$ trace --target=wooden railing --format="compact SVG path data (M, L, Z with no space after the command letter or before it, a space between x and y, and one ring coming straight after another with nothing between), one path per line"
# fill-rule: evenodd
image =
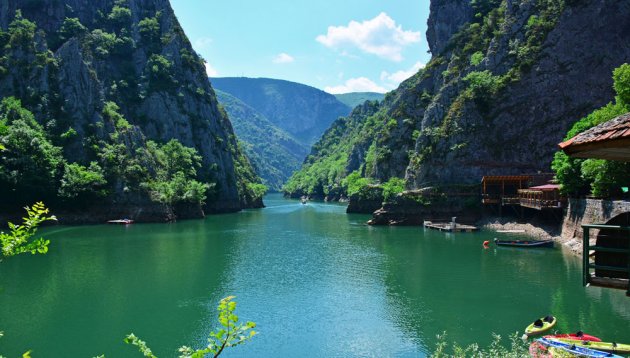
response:
M582 225L583 231L583 286L591 285L620 289L626 289L626 295L630 297L630 227L619 226L598 224L587 224ZM627 248L594 246L590 245L590 229L602 229L620 231L625 232L628 243ZM598 253L615 253L626 254L627 258L626 262L626 266L612 266L598 265L590 260L591 250L595 256ZM599 277L591 273L591 270L602 270L627 273L629 279L623 279Z
M559 200L547 200L543 199L525 198L520 198L520 204L521 206L540 210L545 209L558 208L562 208L562 202Z

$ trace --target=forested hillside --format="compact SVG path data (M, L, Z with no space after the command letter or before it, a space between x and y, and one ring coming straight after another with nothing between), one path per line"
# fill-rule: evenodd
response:
M280 191L283 185L293 172L297 171L308 153L309 147L272 123L263 115L230 94L216 90L217 98L228 114L238 138L247 156L251 161L255 171L263 179L263 183L272 191Z
M36 200L43 200L54 209L75 212L82 216L78 221L101 221L104 215L133 217L139 220L169 220L175 217L194 217L202 215L202 206L208 211L232 211L260 204L261 187L247 159L239 148L227 116L219 110L214 93L206 76L203 63L193 50L167 0L99 0L86 2L77 0L0 0L0 142L4 147L0 161L0 189L2 211L11 213Z
M384 99L385 94L381 93L371 92L350 92L352 93L336 94L334 95L339 101L345 104L351 108L354 108L362 104L366 101L380 101Z
M332 95L310 86L282 80L262 78L211 78L212 87L225 92L239 99L266 117L270 122L299 140L308 147L317 141L325 130L339 117L348 115L352 108L340 102Z
M304 166L286 185L287 193L325 196L334 193L348 194L348 175L355 172L367 182L385 183L394 177L404 178L408 189L478 183L483 175L503 175L541 172L549 172L554 153L567 131L577 120L613 99L612 71L630 58L628 42L630 31L630 3L616 0L591 1L581 0L529 0L511 1L489 0L466 1L452 0L432 0L427 33L432 58L427 66L387 95L377 111L366 111L335 122L316 145Z

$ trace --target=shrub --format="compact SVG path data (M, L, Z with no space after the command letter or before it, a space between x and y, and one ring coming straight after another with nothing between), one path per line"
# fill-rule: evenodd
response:
M64 172L59 190L59 196L63 198L74 199L78 197L92 198L95 196L104 196L108 193L103 189L107 182L104 177L103 169L95 162L91 162L88 168L77 163L67 164L65 166Z
M405 180L397 177L392 177L386 182L382 184L383 190L383 196L385 201L389 200L396 196L397 194L402 193L405 189Z
M478 52L473 53L470 58L470 63L472 66L476 66L480 64L482 61L484 57L484 54L480 51L476 51Z

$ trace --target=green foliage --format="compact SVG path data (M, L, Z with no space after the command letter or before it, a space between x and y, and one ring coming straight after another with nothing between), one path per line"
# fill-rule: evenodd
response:
M469 73L464 79L468 83L468 87L472 92L475 98L488 99L492 98L498 91L502 87L501 77L493 75L490 71L486 70L484 71L474 71Z
M109 101L105 103L102 112L105 119L112 123L114 127L117 131L121 131L128 130L132 127L126 119L119 113L120 107L114 102Z
M236 303L232 295L221 300L217 308L218 312L218 321L220 326L216 331L212 331L209 335L209 343L205 348L194 350L193 348L186 346L179 347L180 358L202 358L207 356L216 358L223 353L226 348L234 347L247 342L254 337L257 333L254 329L257 325L253 322L239 323L239 318L234 312L236 308ZM157 358L145 342L141 340L132 333L125 338L125 343L137 346L139 351L147 358Z
M82 24L78 18L65 18L59 31L60 36L64 41L73 37L82 37L88 33L88 29Z
M584 195L590 193L595 196L602 197L616 196L620 194L620 187L627 186L630 181L630 165L625 163L592 159L587 160L569 157L563 152L559 151L555 154L552 166L564 194L574 196ZM567 134L565 141L593 127L617 117L630 111L630 104L624 101L624 94L630 93L630 66L625 64L613 71L614 87L617 93L616 101L594 111L574 124Z
M146 69L150 82L150 86L155 90L165 90L171 88L175 83L173 75L173 63L163 56L158 54L152 54L147 63Z
M528 347L530 343L519 338L518 332L510 336L510 347L504 347L501 342L501 336L493 333L493 340L489 347L484 349L480 348L478 344L474 344L464 347L454 344L451 346L452 355L447 352L449 349L446 339L446 334L438 335L437 338L436 348L430 357L433 358L464 358L468 357L475 358L493 358L497 357L506 358L525 358L530 357Z
M397 194L402 193L405 189L405 180L397 177L392 177L386 182L382 184L383 190L383 196L385 201L389 200L396 196Z
M254 329L257 325L253 322L239 323L239 317L234 314L236 307L236 303L232 295L221 300L217 308L218 312L218 320L221 327L215 332L210 333L208 346L202 349L194 350L192 348L184 346L179 349L181 354L180 358L201 358L209 355L213 357L217 357L223 352L225 348L234 347L244 343L253 338L257 333Z
M374 181L368 178L363 178L359 171L354 171L344 178L341 183L345 189L348 196L358 193L363 188L373 183Z
M206 197L206 193L210 186L209 184L203 183L193 179L188 178L183 172L177 172L166 180L154 180L149 182L146 186L150 191L151 197L154 201L170 205L178 203L191 203L204 204Z
M34 197L42 197L54 191L54 187L63 164L61 148L54 146L48 138L42 126L37 123L32 113L22 107L21 102L13 97L6 97L0 103L0 141L8 148L3 153L0 169L0 192L8 199L18 193L26 200L34 200Z
M78 136L78 134L71 126L67 131L61 134L60 137L62 139L70 139Z
M501 0L471 0L470 4L472 7L477 19L481 19L493 9L497 7L501 4Z
M475 66L479 65L483 60L484 56L483 52L479 51L473 53L470 58L470 65Z
M127 1L117 1L117 4L114 5L110 13L107 18L111 22L114 27L118 28L122 28L130 23L132 14L131 15L131 10L127 7L121 5Z
M142 39L146 42L151 52L158 52L161 45L160 36L161 38L161 29L160 22L161 12L158 11L154 17L147 17L143 19L138 22L138 30Z
M145 181L142 185L149 190L152 200L170 205L178 203L190 203L203 204L207 197L207 191L214 186L206 183L202 183L194 179L201 164L201 158L195 149L183 146L179 141L174 139L161 146L151 141L147 142L147 154L153 158L156 167L155 170L155 177Z
M20 10L16 10L15 19L9 24L9 47L29 47L33 46L34 38L35 36L36 24L23 17Z
M8 224L10 231L9 233L0 232L0 241L2 257L11 257L22 253L41 254L45 254L48 250L49 241L42 238L31 240L36 233L39 225L46 221L56 220L55 216L48 216L49 211L42 202L37 202L31 207L24 207L27 212L27 217L23 219L23 224L17 225L10 222Z
M591 195L598 197L613 197L622 195L621 187L630 185L630 163L595 159L587 159L581 163L581 173L585 181L591 183Z
M91 162L88 168L76 163L66 164L59 191L59 196L63 198L74 199L81 197L93 198L95 196L106 196L107 192L104 187L107 183L102 168L95 162Z
M268 190L267 186L263 184L257 183L248 183L247 186L248 190L252 193L253 197L257 198L261 198L265 195Z
M124 342L138 347L138 350L142 353L144 357L151 358L157 358L152 352L150 348L147 346L146 342L141 340L136 336L132 333L125 337Z
M619 67L614 70L613 75L614 84L614 88L617 94L617 103L622 104L620 105L630 106L630 64L626 63Z

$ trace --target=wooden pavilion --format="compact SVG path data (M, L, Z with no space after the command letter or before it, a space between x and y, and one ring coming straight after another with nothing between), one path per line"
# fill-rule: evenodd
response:
M485 205L519 205L518 190L523 189L528 187L533 179L531 175L510 175L508 176L484 176L482 179L482 203Z
M560 186L556 184L544 184L546 185L535 186L524 189L519 189L518 193L520 204L521 206L537 210L555 210L563 208L563 202L560 193Z
M626 295L630 297L630 212L617 217L604 224L582 225L584 231L583 242L583 284L615 288L626 290ZM590 158L625 161L630 163L630 112L592 128L558 145L567 155L582 158ZM595 230L596 243L593 247L590 242L590 230Z

